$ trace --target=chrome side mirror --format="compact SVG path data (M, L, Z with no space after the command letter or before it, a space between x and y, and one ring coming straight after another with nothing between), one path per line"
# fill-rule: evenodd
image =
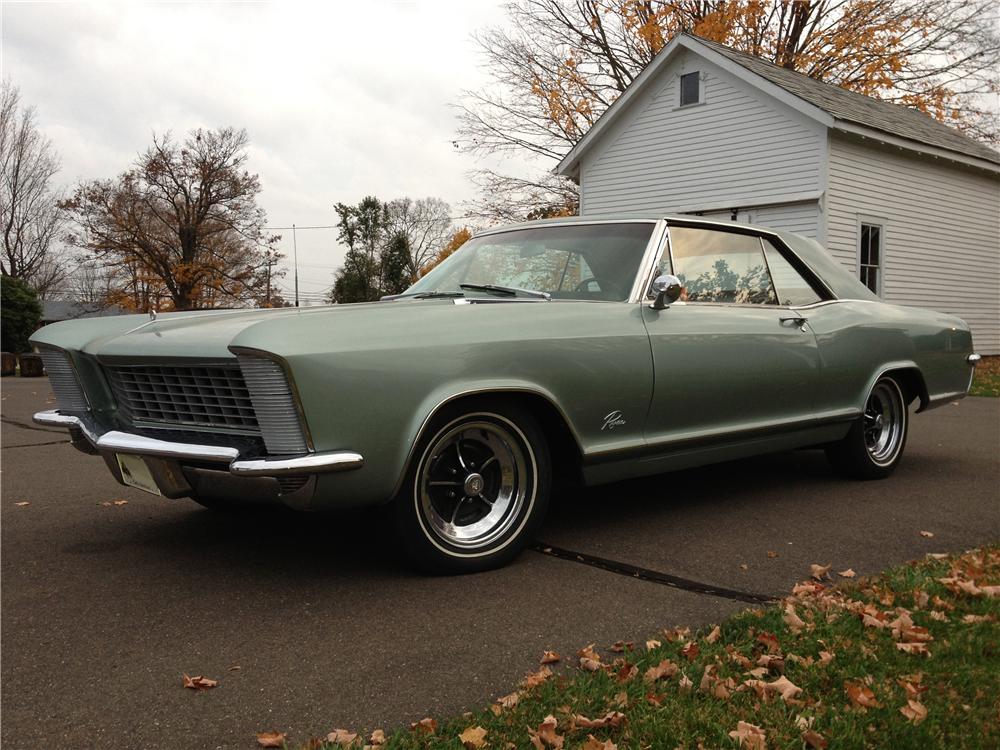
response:
M664 309L680 298L682 291L682 284L678 277L669 274L665 274L657 277L652 283L651 288L651 292L655 295L655 299L649 306L651 309L658 310Z

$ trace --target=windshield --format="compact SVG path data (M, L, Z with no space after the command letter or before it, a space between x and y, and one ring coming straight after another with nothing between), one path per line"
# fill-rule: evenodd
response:
M479 293L472 287L485 285L547 293L554 299L627 301L655 224L637 223L574 225L553 225L494 234L472 239L407 290L406 295L435 292L462 292Z

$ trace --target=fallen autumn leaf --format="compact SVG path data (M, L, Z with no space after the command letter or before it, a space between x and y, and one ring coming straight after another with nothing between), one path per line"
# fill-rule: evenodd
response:
M922 721L926 719L928 712L926 707L918 701L908 698L907 705L899 709L904 716L915 725L919 725Z
M487 734L487 730L480 726L466 728L459 736L459 740L466 750L478 750L486 745L485 740Z
M582 746L582 750L617 750L617 745L610 740L602 741L589 734L587 740Z
M437 728L437 721L429 716L417 722L411 723L410 727L411 731L420 731L429 734L433 734Z
M543 666L535 672L528 674L521 683L524 688L529 690L541 684L553 674L547 666Z
M191 677L183 673L183 687L194 690L207 690L215 687L219 684L217 680L211 679L200 675Z
M822 735L815 731L807 728L802 734L803 741L815 750L824 750L828 747L828 742Z
M644 675L645 682L655 682L661 679L673 677L677 673L678 669L677 665L672 662L668 659L664 659L657 665L649 668Z
M545 747L550 747L558 750L562 748L564 743L564 737L557 734L558 720L552 715L547 715L535 731L529 730L529 737L533 745L539 750L544 750Z
M832 566L832 563L826 565L812 564L810 565L811 577L817 580L821 580L824 578L829 578L829 572Z
M844 685L852 705L863 709L880 707L879 703L875 697L874 692L868 687L860 683L847 681Z
M689 661L693 661L700 653L700 649L697 643L693 641L689 641L681 650L681 652Z
M358 738L358 734L338 727L326 735L325 742L344 747L352 746Z
M273 731L267 732L257 733L256 737L258 745L265 748L283 748L285 744L286 733Z
M737 729L728 733L730 737L737 740L740 747L746 747L752 750L766 750L766 736L764 730L760 727L740 720L737 725Z
M573 715L573 721L575 725L584 728L603 728L607 727L618 728L625 720L625 716L622 712L616 711L612 711L607 713L602 717L598 719L590 719L582 715Z

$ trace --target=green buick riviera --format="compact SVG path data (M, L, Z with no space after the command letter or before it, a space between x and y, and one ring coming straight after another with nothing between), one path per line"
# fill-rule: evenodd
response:
M117 481L171 498L189 497L206 507L234 509L264 499L304 510L389 503L399 543L421 568L438 571L475 571L505 564L532 538L545 513L555 475L591 485L772 452L822 446L836 468L857 479L886 478L899 462L907 437L910 404L922 411L967 395L976 359L968 325L952 315L883 303L813 241L790 233L689 217L554 220L483 231L403 294L374 303L302 309L205 311L60 322L37 331L32 340L45 361L59 409L34 415L37 423L68 428L74 446L102 457Z

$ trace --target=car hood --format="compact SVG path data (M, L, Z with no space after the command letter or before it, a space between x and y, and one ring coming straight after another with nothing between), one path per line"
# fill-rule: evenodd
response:
M392 307L396 315L410 315L402 309L435 305L403 301L394 303L367 303L304 308L285 308L250 310L195 311L158 314L154 320L147 315L131 315L64 321L45 326L31 337L32 344L78 351L103 359L143 357L198 358L228 358L232 356L230 346L253 346L242 339L257 327L282 330L287 337L302 329L314 329L321 318L320 327L339 326L340 322L349 318L363 318Z

